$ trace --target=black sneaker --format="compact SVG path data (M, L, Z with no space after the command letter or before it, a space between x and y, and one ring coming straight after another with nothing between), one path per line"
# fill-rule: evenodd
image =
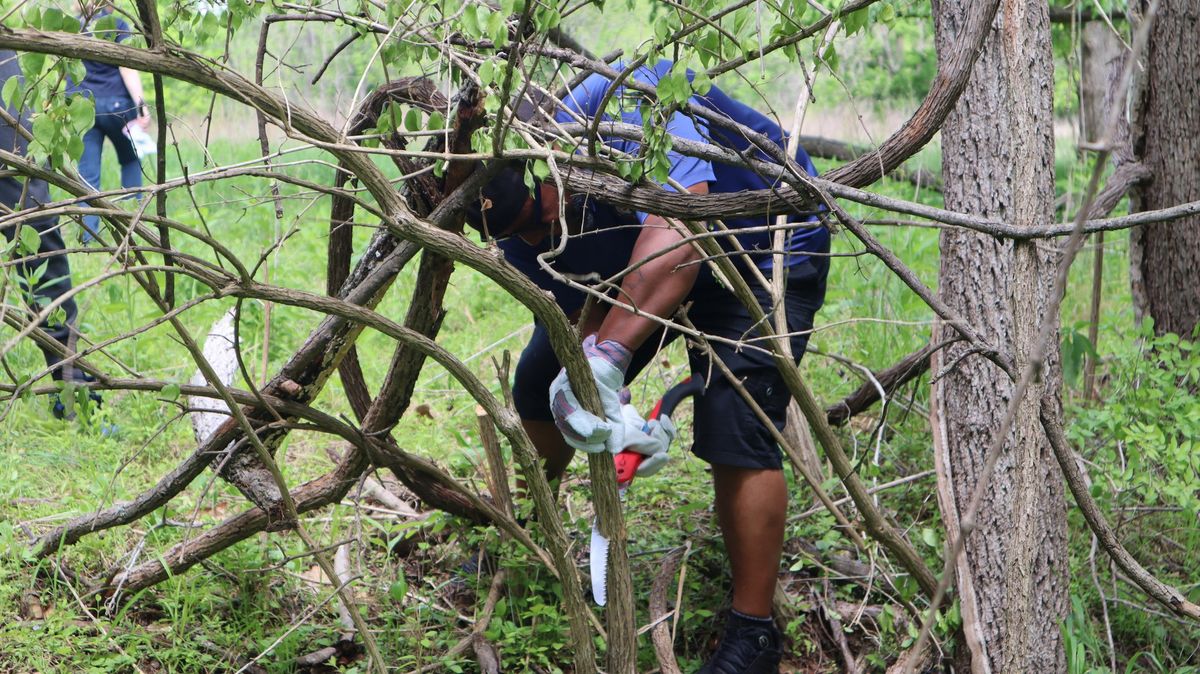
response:
M723 637L716 651L704 666L700 669L698 674L778 674L782 655L781 643L782 638L772 619L758 619L730 612Z
M447 584L444 591L447 599L460 602L465 606L470 606L475 598L473 583L482 575L486 573L494 573L492 561L482 546L472 552L457 568Z
M69 412L59 393L53 393L49 395L52 403L51 413L54 418L60 420L72 421L76 419L76 415L73 404ZM88 391L88 397L89 403L97 409L103 405L103 398L98 392L92 391Z
M83 410L82 420L85 425L89 425L95 412L103 406L103 398L100 393L89 389L87 385L96 380L85 373L81 373L81 377L77 384L77 388L71 393L71 400L65 403L60 393L54 393L49 396L52 404L51 413L54 418L65 421L74 421L80 418L77 414L81 404L88 408ZM110 437L116 435L118 428L115 423L107 422L102 422L99 428L101 437ZM86 399L82 394L86 390Z

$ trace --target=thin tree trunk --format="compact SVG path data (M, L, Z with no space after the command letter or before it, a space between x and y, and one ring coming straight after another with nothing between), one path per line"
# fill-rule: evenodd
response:
M1041 673L1066 671L1060 628L1067 607L1066 514L1062 484L1038 418L1038 403L1045 390L1057 391L1060 379L1056 345L1045 373L1026 398L988 490L988 494L955 568L971 672ZM942 131L944 194L947 208L1028 226L1051 220L1053 213L1052 61L1046 4L1016 0L1003 3L966 91ZM991 344L1007 345L1020 367L1033 347L1051 287L1057 257L1032 245L946 229L941 238L940 296ZM960 343L934 353L933 372L954 365L948 374L934 381L931 411L941 507L948 530L958 531L985 454L1015 385L999 368L978 355L966 356L968 348ZM970 5L969 0L943 0L934 6L939 59L947 59ZM952 337L953 329L939 324L932 342Z
M1141 189L1133 210L1146 211L1200 199L1200 79L1197 74L1200 70L1200 6L1193 0L1161 0L1148 43L1139 134L1135 149L1154 176L1152 181ZM1154 318L1156 334L1172 333L1190 337L1200 321L1200 217L1194 216L1177 221L1167 228L1131 230L1131 282L1136 315Z
M1113 102L1108 94L1110 90L1109 83L1114 77L1113 73L1119 72L1123 62L1121 40L1104 21L1090 21L1083 26L1082 35L1081 119L1082 123L1081 138L1090 143L1101 142L1109 105ZM1088 338L1093 347L1098 349L1100 308L1103 278L1104 256L1104 232L1093 235L1093 279L1088 324ZM1085 362L1083 392L1085 399L1093 399L1095 390L1096 357L1090 354Z

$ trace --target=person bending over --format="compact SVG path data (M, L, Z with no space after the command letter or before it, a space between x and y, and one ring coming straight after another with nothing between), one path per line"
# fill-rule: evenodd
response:
M787 498L781 453L770 432L700 348L688 348L692 376L705 379L704 392L695 399L693 452L712 467L716 513L729 556L733 589L732 608L720 646L700 672L715 674L776 673L782 656L781 639L771 614L784 534ZM678 243L685 236L657 215L627 212L583 194L561 193L551 184L538 181L528 190L523 165L509 165L499 171L467 210L467 223L498 244L507 260L553 296L564 312L578 322L585 297L540 267L536 257L566 243L560 253L548 259L554 271L575 278L608 278ZM513 390L516 408L552 479L562 473L575 451L621 451L620 390L637 376L661 344L677 336L647 317L601 302L589 307L579 331L613 432L606 440L594 427L605 422L579 409L543 326L537 324L515 370ZM619 300L658 317L671 317L683 303L690 303L689 318L703 333L733 340L752 338L756 331L748 310L718 281L692 245L682 245L643 264L620 280ZM830 232L816 222L789 231L786 241L786 305L792 352L798 360L804 352L814 316L824 301ZM758 350L713 341L711 346L780 430L784 427L790 395L770 356ZM693 193L724 193L772 187L775 183L746 168L711 162L670 152L670 179ZM715 86L690 101L768 137L781 148L787 145L782 129L767 116L735 100ZM592 120L598 114L611 80L595 73L576 87L553 114L560 123ZM743 152L751 145L745 137L677 112L665 125L672 135ZM755 265L769 276L772 268L771 235L766 231L740 231L736 238L747 254L734 256L735 266ZM603 118L643 126L638 95L620 86L612 96L620 116L605 114ZM672 69L671 61L638 68L630 78L653 85ZM724 219L730 230L745 230L771 224L768 217ZM636 156L639 147L632 141L606 137L605 145ZM762 308L770 314L770 294L744 272ZM807 154L800 148L795 159L811 176L817 174ZM735 249L726 237L718 237L727 252Z

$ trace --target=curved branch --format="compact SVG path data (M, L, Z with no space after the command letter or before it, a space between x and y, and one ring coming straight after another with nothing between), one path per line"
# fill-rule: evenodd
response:
M927 95L913 115L890 137L877 148L848 164L828 172L827 177L830 181L853 187L862 187L873 183L896 168L931 140L961 97L986 40L992 29L992 23L1000 4L999 0L981 0L973 4L970 15L960 33L958 42L944 68L940 68Z
M680 547L668 554L660 563L660 567L653 581L649 602L650 622L655 625L651 630L652 643L662 674L682 674L675 656L671 630L668 625L667 619L673 612L678 611L678 607L670 611L667 609L669 584L673 580L685 556L689 552L689 547Z
M203 451L209 445L223 447L237 439L238 429L227 426L215 433L213 438L157 482L155 486L131 501L114 505L106 509L77 517L38 538L32 546L33 555L39 558L52 554L65 546L72 545L87 535L133 522L160 507L181 492L213 462L222 452ZM358 432L334 418L310 407L282 398L264 396L270 405L292 416L308 420L352 442L362 443ZM159 391L168 383L141 379L132 380L112 379L107 384L94 386L98 390L122 390ZM179 387L182 394L192 396L218 397L211 387L184 385ZM230 388L230 392L240 404L255 405L258 401L254 394Z
M872 151L870 147L855 145L845 141L819 136L802 135L797 138L800 146L811 156L848 162L868 154ZM908 182L916 186L941 192L942 182L940 173L923 168L907 169L902 166L898 166L887 174L895 180Z
M267 528L271 521L267 513L259 508L253 508L231 518L198 536L176 545L155 559L143 563L111 579L111 586L119 585L127 592L131 594L162 581L175 574L181 573L214 554ZM291 491L297 513L304 513L339 501L358 479L368 463L362 452L351 449L336 469ZM104 586L93 590L103 592Z

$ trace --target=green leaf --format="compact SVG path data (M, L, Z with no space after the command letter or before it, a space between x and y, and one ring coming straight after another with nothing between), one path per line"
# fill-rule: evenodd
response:
M408 584L406 578L401 574L389 587L389 595L395 602L403 602L407 594Z
M164 385L160 392L160 397L171 402L177 400L180 394L180 386L176 383L171 383Z
M57 135L57 127L53 119L46 115L39 115L33 120L32 133L34 139L44 150L48 151L53 148L55 138Z
M75 96L70 99L69 109L72 127L82 134L92 127L95 120L95 114L94 103L92 99L86 96Z
M868 18L868 9L861 9L846 15L842 19L846 36L851 36L860 30L866 25Z
M823 56L823 59L831 70L835 71L838 69L839 59L837 52L834 45L830 44L827 48Z
M796 23L800 23L809 8L807 0L795 0L791 5L792 11L790 15L791 20Z
M661 44L666 43L673 31L668 21L664 15L660 15L654 23L653 28L655 38L657 42Z
M117 17L113 14L109 14L93 22L89 30L95 37L115 42L118 36L117 23Z
M21 78L14 75L6 80L0 92L0 101L6 101L10 107L15 107L15 103L19 97L18 92L21 85Z
M478 75L484 87L491 85L496 79L498 69L494 61L488 60L481 64L478 70Z
M82 154L84 149L84 145L82 135L73 135L68 141L67 152L73 161L78 161Z
M75 404L76 400L75 393L76 387L74 383L66 383L63 388L59 398L64 407L64 414L68 417L75 413Z
M79 27L79 22L72 16L68 15L58 8L52 7L47 7L43 9L42 22L42 30L49 31L56 31L77 32Z
M28 225L22 225L20 232L19 239L20 243L19 248L26 254L35 254L39 249L41 240L40 235L36 229Z
M22 12L22 20L30 28L41 28L41 11L37 4L28 4Z
M463 9L462 22L463 28L470 37L479 38L483 32L480 26L479 18L477 13L480 9L475 5L468 5Z
M24 52L20 54L19 59L21 70L25 77L29 80L35 80L41 74L46 58L44 54L28 52Z
M1089 356L1096 357L1096 350L1087 337L1077 330L1068 330L1064 332L1060 348L1064 381L1069 384L1073 385L1077 382L1083 366L1084 360Z
M421 129L421 113L415 108L409 108L404 117L404 124L407 131L414 132Z
M497 12L490 12L486 20L485 25L488 34L496 48L501 48L508 44L508 27L503 15Z
M885 605L880 614L877 621L883 633L887 634L891 632L894 626L895 618L893 610L890 606Z
M548 6L540 7L535 13L534 18L536 27L539 32L543 32L551 30L559 25L562 19L561 15L552 4Z
M550 168L547 162L541 159L538 159L533 162L531 169L535 178L540 181L544 181L550 174Z
M720 36L715 29L711 29L704 32L698 40L697 45L698 55L702 65L706 68L710 67L713 62L720 59Z
M926 527L921 530L921 537L923 542L931 548L935 548L939 547L938 535L934 529Z

